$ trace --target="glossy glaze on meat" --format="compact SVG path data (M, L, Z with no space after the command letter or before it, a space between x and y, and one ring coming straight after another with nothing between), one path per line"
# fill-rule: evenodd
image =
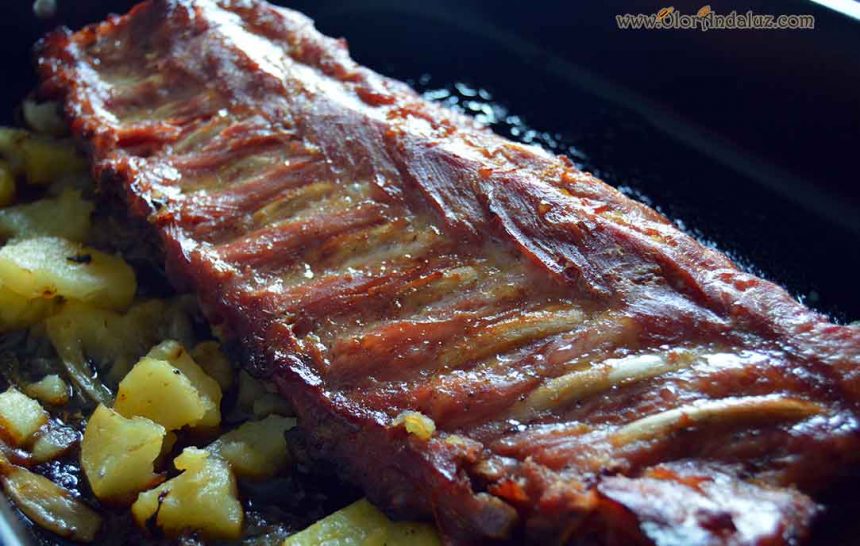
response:
M737 269L729 259L681 232L658 213L625 197L561 157L502 139L464 117L424 101L407 87L354 64L343 42L321 36L305 16L254 0L154 0L78 33L58 32L45 39L37 51L43 95L63 99L74 132L88 148L104 190L122 192L133 214L149 221L163 243L167 268L176 283L195 289L210 319L245 348L249 369L273 378L298 411L315 454L334 462L376 502L394 515L434 518L451 543L522 540L537 544L784 544L803 538L818 508L812 497L859 458L860 328L835 325L801 305L779 287ZM436 423L431 438L406 431L404 411L419 412Z

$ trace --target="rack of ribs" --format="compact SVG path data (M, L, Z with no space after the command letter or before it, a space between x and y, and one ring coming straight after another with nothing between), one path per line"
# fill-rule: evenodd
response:
M785 544L803 540L821 507L812 499L859 461L860 327L832 324L775 285L738 269L728 258L678 230L666 218L552 154L499 137L467 117L428 102L406 86L355 64L344 41L323 37L304 15L256 0L153 0L75 33L61 29L45 38L36 49L43 96L61 100L73 132L87 150L102 189L122 195L132 217L145 219L159 238L172 282L195 291L209 320L242 348L248 369L275 382L299 415L312 454L330 462L392 516L433 518L451 544L520 541L538 544Z

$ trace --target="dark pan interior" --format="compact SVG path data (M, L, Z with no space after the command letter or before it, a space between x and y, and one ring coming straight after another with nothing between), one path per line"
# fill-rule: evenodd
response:
M298 0L284 3L308 13L326 34L348 37L354 58L382 73L410 81L423 90L451 87L456 81L486 90L483 102L500 105L538 131L553 134L556 151L570 154L579 164L662 211L700 239L729 253L744 267L787 287L796 297L844 322L860 319L860 196L856 163L860 115L860 23L807 1L758 1L713 3L714 9L816 15L815 31L618 31L613 20L616 13L651 13L656 5L638 1L592 3L546 0L528 4L506 0L494 1ZM13 122L13 108L34 84L29 49L38 36L61 22L76 27L133 5L131 1L59 0L60 15L52 21L37 21L31 14L28 1L17 0L0 22L3 57L0 122ZM847 544L860 535L860 522L849 516L860 508L855 495L857 477L846 476L846 485L836 493L817 532L817 544ZM700 4L672 2L683 13L694 13ZM502 122L495 128L504 134L522 126Z

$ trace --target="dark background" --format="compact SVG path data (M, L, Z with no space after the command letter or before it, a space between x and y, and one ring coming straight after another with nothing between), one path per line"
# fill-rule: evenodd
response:
M570 0L498 1L454 0L281 1L312 16L324 33L347 37L356 60L381 72L435 89L462 81L487 89L493 98L536 129L560 134L559 151L569 151L580 164L660 209L704 241L725 250L743 266L786 286L795 296L843 321L860 320L860 197L857 163L860 128L860 22L806 1L709 2L718 14L751 9L759 13L816 15L816 29L785 31L748 30L703 32L696 30L618 31L614 15L621 13L652 13L665 5L640 1L582 2ZM59 0L60 12L53 20L39 21L32 16L29 0L14 0L0 24L3 57L0 120L12 122L15 104L33 87L30 46L39 35L62 22L74 26L102 18L109 11L124 12L134 1ZM695 13L703 3L670 2L681 13Z

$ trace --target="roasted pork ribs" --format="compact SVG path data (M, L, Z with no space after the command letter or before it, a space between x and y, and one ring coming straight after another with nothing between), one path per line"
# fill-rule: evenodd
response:
M88 151L103 190L122 194L133 216L147 220L162 242L167 270L176 284L195 290L209 319L244 349L249 370L273 379L298 412L313 454L333 462L393 516L434 518L448 542L460 544L515 540L539 544L783 544L802 539L819 507L812 498L859 459L860 327L834 325L797 302L779 287L740 270L725 256L698 243L653 210L620 194L562 157L503 139L468 118L425 101L403 84L380 76L350 60L345 41L323 37L302 14L254 0L153 0L78 32L56 31L37 46L42 96L62 100L73 131Z

